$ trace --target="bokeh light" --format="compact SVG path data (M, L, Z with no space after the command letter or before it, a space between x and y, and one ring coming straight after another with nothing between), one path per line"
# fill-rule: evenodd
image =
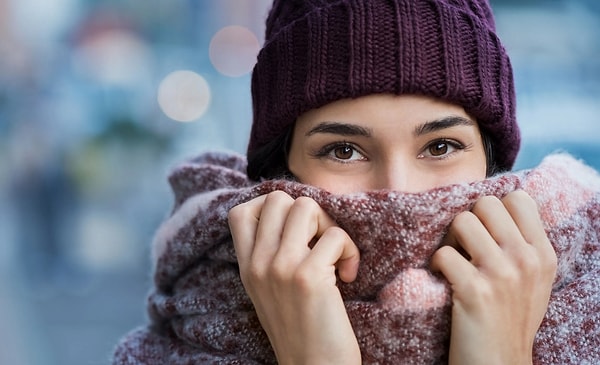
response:
M112 85L129 86L138 84L146 79L150 71L150 53L148 47L142 39L134 33L126 30L110 30L99 32L85 39L73 55L76 68L88 74L100 82Z
M210 89L206 80L200 75L192 71L184 70L179 70L171 73L164 78L159 87L158 92L158 102L161 109L168 117L176 121L183 122L189 122L199 119L206 111L210 103L211 95Z
M250 30L241 26L234 25L225 27L218 31L213 37L210 43L209 50L209 57L213 65L217 71L224 75L232 77L238 77L246 74L251 71L256 61L256 57L260 49L259 41L255 34Z

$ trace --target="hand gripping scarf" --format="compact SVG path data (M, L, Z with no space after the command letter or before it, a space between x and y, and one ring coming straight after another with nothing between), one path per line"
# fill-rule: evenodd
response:
M523 189L537 201L547 234L557 253L558 269L547 313L534 342L534 364L599 364L600 357L600 175L567 155L550 155L535 169L506 174L475 183L449 186L414 194L385 191L377 191L348 195L333 195L322 190L291 181L273 180L254 184L246 179L244 159L238 155L205 154L176 168L169 179L175 194L175 206L172 214L158 230L154 244L154 287L148 299L149 326L132 331L118 343L113 361L117 364L276 364L273 352L241 283L227 221L227 213L231 207L273 190L283 190L293 197L310 196L353 238L362 253L357 281L339 284L348 314L359 342L364 364L446 364L449 341L451 295L447 281L429 272L429 261L454 217L459 213L470 209L479 198L486 195L501 197L517 189Z

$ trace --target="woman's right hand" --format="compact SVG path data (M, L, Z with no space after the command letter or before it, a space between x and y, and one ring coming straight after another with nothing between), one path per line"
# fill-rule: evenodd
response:
M229 211L229 222L240 270L241 280L254 306L261 324L269 339L280 364L361 364L360 351L339 291L336 285L336 271L342 281L349 282L354 280L358 271L359 251L346 232L337 226L315 201L307 197L293 198L281 191L275 191L234 207Z

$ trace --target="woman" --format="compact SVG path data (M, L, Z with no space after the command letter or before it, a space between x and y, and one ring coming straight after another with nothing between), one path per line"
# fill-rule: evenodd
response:
M289 172L300 181L339 194L381 189L417 192L445 185L485 179L487 168L485 150L478 124L461 107L424 96L372 95L337 101L301 115L295 124L288 159ZM360 352L336 285L336 268L342 280L353 281L359 266L359 251L347 234L310 198L294 199L282 192L274 192L233 208L229 220L243 280L280 363L360 363ZM513 192L501 200L489 197L480 199L471 211L458 215L450 227L448 244L433 255L432 266L443 273L453 286L453 325L450 353L451 364L484 363L493 357L504 363L531 363L533 339L545 313L554 276L556 257L543 229L535 203L524 192ZM308 244L317 239L311 250Z
M509 59L495 33L491 9L485 0L408 1L404 0L275 0L267 21L266 39L251 79L255 115L248 149L247 177L245 161L240 157L208 154L179 168L170 179L176 194L175 213L159 230L155 243L155 289L150 297L149 311L154 326L130 334L117 349L114 363L279 363L283 364L440 363L466 364L556 362L560 354L552 339L574 329L572 322L554 316L573 303L572 292L550 292L576 277L565 264L556 277L558 247L562 255L577 246L573 237L557 234L548 221L559 222L549 204L541 204L543 222L531 194L545 181L546 173L492 177L512 167L520 144L515 117L513 80ZM584 193L570 203L597 204L597 193ZM573 318L597 319L594 309L583 305ZM581 327L586 336L599 331L597 324ZM566 356L578 355L588 346L573 346ZM596 261L584 259L592 272ZM557 170L558 162L542 171ZM550 300L552 316L546 315Z
M276 1L267 24L267 42L253 74L255 121L249 152L249 172L265 159L252 159L264 145L263 129L273 134L293 123L293 112L301 111L289 136L289 151L262 153L268 156L288 156L279 166L255 169L287 171L299 181L339 194L381 189L418 192L445 185L483 180L496 164L505 169L510 166L519 142L514 117L512 78L507 57L493 34L494 24L486 1L386 2L321 1L317 2ZM360 363L360 353L336 286L335 267L344 281L354 280L359 264L359 251L347 234L336 226L322 209L306 198L296 200L277 191L235 208L230 212L230 224L243 280L280 363ZM449 359L455 363L483 363L492 356L502 363L531 363L533 339L545 313L555 270L555 256L531 199L521 192L508 195L504 200L482 198L469 213L460 214L451 225L448 239L453 243L438 250L432 258L432 267L442 272L453 286L453 326ZM343 28L356 26L349 41ZM460 21L473 21L471 28L460 28ZM513 144L506 152L503 146L491 147L500 144ZM340 36L332 41L324 33ZM307 244L318 239L312 250ZM486 160L486 145L491 155ZM523 308L520 312L505 308ZM294 335L285 335L293 327Z

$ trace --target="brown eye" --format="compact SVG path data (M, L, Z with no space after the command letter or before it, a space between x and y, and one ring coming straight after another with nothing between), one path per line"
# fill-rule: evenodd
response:
M448 151L449 148L448 143L444 142L433 143L429 148L429 151L432 157L433 156L440 156L444 155L449 152Z
M326 158L335 162L340 163L353 163L361 161L367 161L368 159L360 152L360 148L352 143L346 142L335 142L325 146L314 154L318 158Z
M350 159L353 156L354 150L351 146L346 145L344 146L340 146L335 148L333 152L336 158L344 160Z
M424 147L423 152L418 155L418 158L428 158L436 160L442 160L448 157L452 156L456 153L466 148L464 144L460 142L455 140L445 139L437 139L429 143Z

